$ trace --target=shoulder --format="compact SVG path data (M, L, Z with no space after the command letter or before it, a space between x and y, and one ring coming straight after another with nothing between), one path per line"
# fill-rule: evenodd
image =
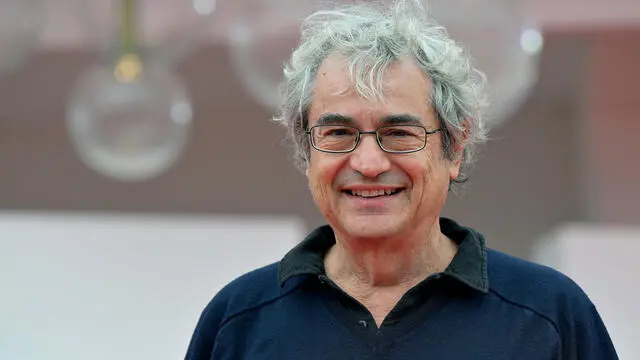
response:
M201 313L190 343L186 359L208 359L219 330L226 323L237 316L260 308L276 300L292 290L292 287L282 288L279 283L278 276L278 263L273 263L247 273L235 279L222 288L209 302Z
M504 300L514 305L533 312L547 319L560 332L581 322L581 317L585 320L598 315L595 307L585 292L575 281L566 275L550 267L532 262L489 249L487 253L487 260L490 291Z
M506 302L523 309L534 313L550 322L556 330L561 341L562 359L578 359L591 360L618 359L610 337L597 309L588 296L578 284L566 275L552 268L507 255L493 250L487 250L487 256L490 291Z
M278 276L278 263L273 263L244 274L230 282L219 291L209 303L205 309L204 313L215 313L220 322L225 322L241 313L260 307L282 296L287 290L280 287Z
M487 249L487 263L489 279L491 289L513 301L536 308L543 308L550 301L559 302L574 301L583 302L588 301L587 296L579 285L568 276L553 268L522 259L493 250Z

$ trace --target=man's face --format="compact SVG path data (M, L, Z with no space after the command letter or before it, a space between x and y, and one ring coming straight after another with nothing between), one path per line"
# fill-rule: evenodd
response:
M359 145L353 152L342 154L320 152L312 148L307 175L314 200L322 213L338 234L351 237L378 238L407 235L413 231L425 231L436 222L445 201L450 180L458 175L460 161L447 161L442 155L440 133L427 136L427 146L421 151L405 154L393 154L382 151L373 135L362 135ZM374 131L391 119L405 119L409 117L416 119L428 130L439 129L439 123L432 107L428 101L430 97L430 83L418 66L410 60L397 61L388 68L384 76L384 101L372 103L360 97L353 87L344 58L336 55L325 59L318 72L315 89L308 115L309 128L329 118L349 119L353 126L363 131ZM371 197L384 191L384 195Z

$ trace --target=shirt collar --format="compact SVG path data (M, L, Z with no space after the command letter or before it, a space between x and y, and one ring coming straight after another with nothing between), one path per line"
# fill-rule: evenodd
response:
M487 293L489 288L487 271L486 248L484 237L473 229L461 226L453 220L446 218L440 218L440 227L442 232L458 244L458 251L449 265L443 273L474 289ZM334 232L330 226L325 225L315 229L300 243L284 256L279 265L279 280L282 287L289 279L303 275L325 275L324 262L325 253L335 244Z

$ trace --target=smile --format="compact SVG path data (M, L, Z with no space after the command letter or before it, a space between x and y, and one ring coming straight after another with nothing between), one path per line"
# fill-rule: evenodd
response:
M349 195L354 196L365 198L374 198L386 196L391 196L396 194L400 192L405 189L399 188L394 189L390 189L368 190L344 190L343 192Z

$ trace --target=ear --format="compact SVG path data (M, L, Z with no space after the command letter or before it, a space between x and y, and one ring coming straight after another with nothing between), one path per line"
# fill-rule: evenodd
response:
M309 179L310 173L310 154L307 154L306 158L304 160L304 173L306 178Z
M453 150L456 155L456 160L458 163L461 161L463 152L466 147L469 137L469 131L470 133L469 125L470 123L468 118L462 122L462 127L463 129L460 135L456 140L453 146Z
M462 158L463 160L463 153L466 147L469 136L469 119L464 120L462 124L463 130L459 137L457 137L454 145L453 146L453 151L455 154L455 158L452 162L450 173L450 179L452 180L458 177L460 169Z

